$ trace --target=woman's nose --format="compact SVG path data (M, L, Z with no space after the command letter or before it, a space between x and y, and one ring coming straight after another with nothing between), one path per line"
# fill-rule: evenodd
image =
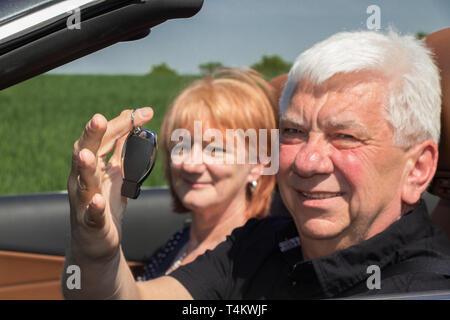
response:
M188 157L186 157L182 164L183 170L184 170L191 173L199 173L203 172L205 164L204 165L203 152L202 147L195 144L194 144L191 149Z

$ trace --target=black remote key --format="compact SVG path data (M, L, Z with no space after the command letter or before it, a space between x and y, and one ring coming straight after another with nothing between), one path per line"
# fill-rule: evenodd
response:
M121 190L122 195L129 198L135 199L139 196L141 186L152 170L156 161L158 147L157 142L157 136L155 132L138 127L133 130L128 137L124 145L122 153L123 182Z

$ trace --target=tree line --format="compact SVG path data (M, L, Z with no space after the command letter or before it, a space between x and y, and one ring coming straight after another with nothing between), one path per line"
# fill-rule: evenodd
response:
M272 78L278 75L285 73L289 71L293 63L283 60L279 55L263 55L261 59L249 67L259 72L268 78ZM216 61L210 61L200 64L198 67L200 75L205 75L211 73L220 68L227 67L220 62ZM167 63L163 63L159 64L153 65L151 70L149 74L153 75L158 74L167 74L176 75L177 73L174 69L167 65Z
M291 69L292 63L284 60L278 55L263 55L261 59L249 67L259 72L269 79L281 74L286 73ZM205 75L211 73L220 68L226 67L221 62L217 61L210 61L201 64L198 66L200 75ZM162 63L153 66L149 74L169 74L176 75L177 73L174 69L170 68L166 63ZM415 34L416 39L423 39L427 34L426 32L420 31Z

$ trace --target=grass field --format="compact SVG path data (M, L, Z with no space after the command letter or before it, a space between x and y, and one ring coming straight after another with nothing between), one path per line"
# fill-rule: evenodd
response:
M122 109L146 106L152 106L155 112L154 118L146 127L159 133L159 128L167 107L177 94L193 80L193 76L160 75L132 76L42 75L7 89L0 92L0 194L16 194L59 191L66 189L67 177L70 169L73 144L79 137L87 121L96 113L102 113L108 120L119 114ZM162 169L162 157L159 157L155 168L144 186L157 186L166 185Z

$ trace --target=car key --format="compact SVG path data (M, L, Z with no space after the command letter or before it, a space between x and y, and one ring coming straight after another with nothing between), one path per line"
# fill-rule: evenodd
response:
M122 151L122 158L123 182L121 190L122 195L129 198L135 199L139 196L142 183L144 182L151 172L155 164L158 150L157 139L157 134L153 131L138 127L133 129L127 138ZM133 128L134 126L134 120L132 116Z

